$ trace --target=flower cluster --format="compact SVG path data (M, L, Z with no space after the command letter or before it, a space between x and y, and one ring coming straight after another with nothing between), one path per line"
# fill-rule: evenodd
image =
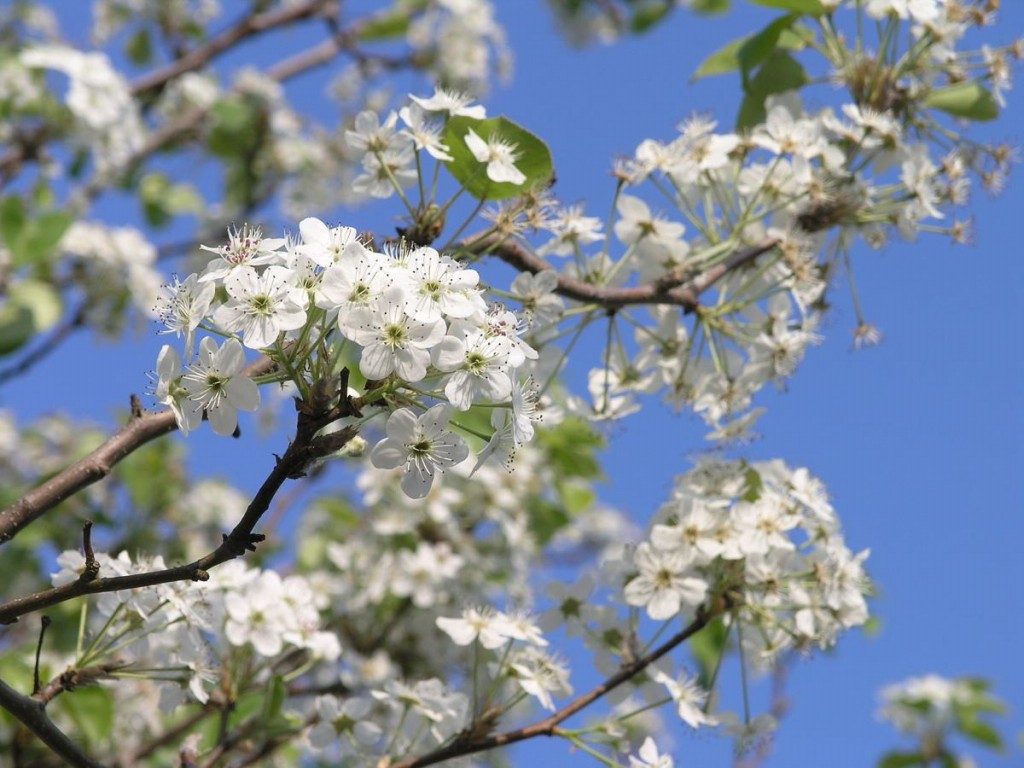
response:
M69 76L70 82L65 104L76 118L81 138L93 151L100 172L116 170L123 166L141 146L145 136L143 125L138 106L132 97L127 83L103 53L85 53L63 45L41 45L24 51L20 58L23 65L30 68L55 70Z
M769 665L785 649L831 646L840 631L863 624L869 618L865 599L870 587L862 565L869 552L854 554L846 547L834 512L819 481L803 469L791 470L781 462L754 463L708 460L678 479L672 499L659 510L647 541L636 547L631 556L632 572L624 585L625 602L644 608L651 619L664 620L680 615L693 616L710 594L720 596L730 604L730 621L752 626L755 631L740 631L750 659Z
M186 359L191 357L199 327L227 336L220 345L209 335L201 340L197 358L184 367L177 349L165 344L158 357L156 399L172 408L183 434L197 428L205 414L217 434L230 435L237 427L238 411L255 411L261 401L256 383L245 375L245 347L271 355L289 373L301 391L333 368L346 346L359 352L359 373L385 396L406 407L395 410L387 421L386 436L369 454L376 467L406 469L402 486L411 497L422 497L430 490L436 471L461 462L469 453L464 439L446 428L453 410L466 411L476 403L506 406L495 410L492 422L496 430L508 423L511 445L520 446L532 438L533 397L517 378L516 370L538 354L519 337L519 320L502 306L488 306L478 285L479 274L429 247L399 247L383 253L370 250L350 227L329 227L317 218L301 221L299 239L264 238L259 230L246 227L232 232L228 244L205 249L215 254L204 271L168 286L158 310L168 332L183 337ZM441 402L418 413L419 394L425 391ZM216 300L216 288L222 288L225 300Z
M342 651L336 634L321 630L321 611L326 607L325 596L317 593L310 581L298 575L283 578L274 571L260 571L237 559L213 571L207 583L177 582L145 590L106 593L99 598L91 624L94 633L85 652L73 661L80 668L113 658L122 666L151 670L153 679L161 681L160 706L166 712L189 699L203 703L208 701L220 676L246 658L247 683L267 680L275 671L275 665L294 663L296 659L334 661ZM136 561L123 551L117 557L96 553L100 577L115 577L152 572L166 567L161 557ZM67 550L56 559L61 569L51 575L54 587L77 581L87 564L82 553Z

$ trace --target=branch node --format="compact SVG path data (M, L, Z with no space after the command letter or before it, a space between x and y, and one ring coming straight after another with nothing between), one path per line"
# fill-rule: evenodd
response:
M95 556L91 541L91 533L93 522L91 519L85 521L83 528L83 551L85 558L85 564L84 569L79 578L81 582L89 582L96 579L100 570L100 566Z
M130 406L131 420L141 419L143 415L143 408L139 398L134 392L130 396Z

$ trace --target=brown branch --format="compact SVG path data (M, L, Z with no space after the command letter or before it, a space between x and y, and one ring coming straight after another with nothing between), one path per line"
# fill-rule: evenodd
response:
M92 575L87 569L76 581L8 601L0 606L0 624L11 623L23 615L85 595L148 587L178 581L206 581L211 568L255 550L256 545L264 539L264 535L252 533L285 480L300 478L311 463L340 449L357 433L350 427L317 438L316 433L326 425L357 410L358 404L345 397L343 389L339 405L329 409L311 407L309 412L299 411L296 437L276 463L248 506L242 518L216 549L192 563L149 572L104 578Z
M167 65L137 79L131 83L130 90L134 97L150 91L161 89L171 80L185 73L199 69L208 64L219 55L244 40L322 13L333 0L307 0L307 2L259 14L251 13L229 28Z
M123 765L132 765L152 754L162 747L175 741L180 737L184 735L209 715L217 711L216 706L211 702L204 704L195 712L173 727L159 735L152 741L142 746L127 759L123 761Z
M92 759L54 724L46 714L44 702L19 693L0 679L0 706L11 714L48 747L68 764L77 768L105 768L103 764Z
M545 719L518 729L482 738L457 737L454 742L431 753L398 762L391 768L418 768L466 755L474 754L539 736L552 736L560 724L638 674L701 630L724 609L719 608L708 611L701 611L691 623L663 644L645 656L622 666L618 672ZM462 734L471 734L475 730L472 724Z
M634 287L611 287L594 285L564 274L559 274L556 293L567 298L612 309L639 304L667 304L681 306L687 313L698 309L700 295L728 273L748 263L779 245L778 239L767 238L753 246L737 251L720 263L712 266L693 276L678 270L666 274L652 282ZM473 253L492 254L520 271L536 274L554 267L516 242L492 234L472 236L463 242L460 247Z
M170 409L136 418L131 418L121 430L92 452L31 491L0 513L0 546L12 539L18 532L65 499L109 475L115 465L144 444L177 428L173 414ZM268 372L274 364L269 358L262 358L245 369L246 375L253 376Z
M123 668L127 665L114 663L80 668L69 668L33 694L32 698L41 703L44 707L61 693L72 691L76 688L91 685L97 683L101 680L114 678L116 672Z

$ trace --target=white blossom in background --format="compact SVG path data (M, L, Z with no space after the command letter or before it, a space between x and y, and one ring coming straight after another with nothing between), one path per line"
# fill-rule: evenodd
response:
M70 83L65 102L68 108L75 116L83 132L82 138L93 149L99 172L104 173L120 169L140 150L145 139L143 122L126 80L113 66L105 54L97 52L85 53L69 47L56 45L45 45L27 49L21 53L20 59L26 67L56 70L68 76Z
M109 305L120 305L128 299L143 316L152 318L158 314L157 306L160 296L162 279L156 268L157 250L138 229L127 227L109 227L98 222L75 221L60 240L60 251L76 257L82 268L81 283L93 299L90 309L99 324L106 325L115 312Z
M647 737L639 749L637 756L629 756L629 768L674 768L674 763L672 757L667 754L661 754L655 742L651 737Z

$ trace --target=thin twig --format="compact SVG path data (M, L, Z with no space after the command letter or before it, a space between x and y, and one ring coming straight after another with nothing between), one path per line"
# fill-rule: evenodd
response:
M137 79L131 83L130 90L134 97L162 88L173 79L183 74L200 69L210 63L218 56L244 40L311 17L321 13L332 0L310 0L304 3L259 14L249 13L235 24L169 64Z
M700 613L691 623L663 644L640 659L623 665L618 672L545 719L519 729L481 738L458 738L447 746L422 756L401 761L394 764L391 768L419 768L466 755L474 754L539 736L553 736L558 725L634 677L702 629L724 609L717 609ZM471 733L475 730L472 724L463 733Z
M92 452L31 491L0 513L0 545L6 543L25 527L65 499L109 475L115 465L138 448L156 438L175 430L177 426L172 411L167 410L132 419L117 433ZM268 358L262 358L245 369L246 375L253 376L268 372L275 364Z
M34 666L33 687L33 695L37 694L41 691L40 668L41 653L44 641L46 631L51 622L49 616L43 615L41 619L40 631L36 650Z
M32 698L39 702L44 706L62 693L72 691L76 688L95 684L102 680L114 678L116 673L128 665L120 663L113 663L79 668L69 668L49 682L46 686L33 693Z
M687 279L684 274L671 273L649 283L633 287L611 287L594 285L564 274L559 274L555 292L567 298L612 309L639 304L667 304L680 306L687 312L696 311L700 295L728 273L745 265L776 247L780 241L774 238L768 238L750 247L737 251L725 260ZM459 247L475 253L492 254L521 271L536 274L554 267L513 241L493 235L478 235L466 239Z
M86 572L73 582L8 601L0 606L0 624L11 623L23 615L85 595L140 588L179 581L206 581L209 569L252 551L266 537L253 531L285 480L300 478L311 463L333 453L343 447L357 432L351 427L319 437L315 433L331 422L351 414L352 407L358 410L359 405L343 395L335 407L323 410L312 408L310 413L300 410L295 438L273 468L248 506L242 518L216 549L192 563L148 572L103 578L88 578Z

